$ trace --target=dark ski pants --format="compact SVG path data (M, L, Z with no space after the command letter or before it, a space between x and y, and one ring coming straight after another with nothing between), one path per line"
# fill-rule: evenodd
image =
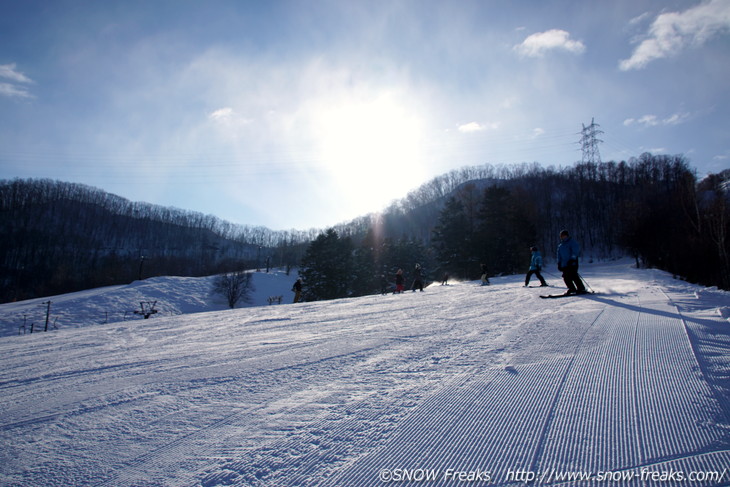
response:
M584 292L585 288L581 279L578 273L578 266L570 266L562 269L563 273L562 277L567 287L569 292Z
M546 286L547 284L540 272L539 270L532 270L532 269L528 271L528 272L525 279L525 286L528 286L531 278L533 274L538 278L541 284L541 285Z

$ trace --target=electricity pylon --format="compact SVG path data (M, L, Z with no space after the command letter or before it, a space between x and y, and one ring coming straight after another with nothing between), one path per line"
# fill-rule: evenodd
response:
M581 133L582 137L580 142L582 147L582 163L601 163L600 153L598 148L598 144L604 142L596 137L604 132L600 130L600 126L594 122L594 118L592 118L591 124L587 127L583 123L583 129Z

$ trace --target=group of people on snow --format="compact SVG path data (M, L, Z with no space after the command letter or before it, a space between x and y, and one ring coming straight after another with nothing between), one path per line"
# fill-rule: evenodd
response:
M417 263L414 270L414 279L411 288L414 293L417 289L422 292L424 286L423 281L422 270L421 265ZM402 269L398 269L395 276L395 289L394 294L399 294L405 291L405 279L404 274ZM384 287L383 294L387 293L386 292Z
M415 292L417 289L423 293L424 283L421 265L417 263L413 272L414 279L411 288ZM399 294L404 292L405 288L405 278L403 269L398 269L395 276L395 289L394 294ZM301 301L302 297L302 290L303 284L301 278L298 278L293 285L291 291L295 293L293 303L297 303ZM381 277L381 293L385 295L388 291L388 280L384 274ZM448 279L448 275L445 275L441 283L445 285Z
M557 264L558 270L562 272L563 279L568 289L565 295L580 294L586 294L587 291L578 272L579 262L581 255L580 245L572 238L567 230L560 231L560 242L557 249ZM525 282L524 287L529 287L530 281L533 275L538 278L541 287L550 287L541 273L543 265L543 259L539 249L535 246L530 247L531 255L529 269L525 277ZM489 285L488 273L486 264L481 263L481 285Z
M580 245L572 238L567 230L562 230L560 234L560 242L557 249L557 266L568 289L565 295L582 294L588 293L578 272L581 253ZM534 246L530 248L531 253L530 266L525 278L525 287L528 287L533 274L539 280L541 288L549 286L541 273L543 265L543 258L538 248ZM424 287L421 265L416 263L413 273L414 278L411 288L414 293L417 289L422 292ZM405 279L403 269L398 269L395 275L395 287L394 294L404 293L405 288ZM295 294L294 303L301 301L302 287L302 281L300 277L294 284L292 290ZM486 264L481 264L481 285L490 285ZM385 295L388 291L388 280L384 274L381 277L381 293ZM442 285L447 284L449 274L443 274Z
M579 258L581 254L580 246L577 241L574 241L567 230L560 231L560 243L557 249L557 264L558 270L562 272L563 279L568 289L565 294L569 295L576 294L583 294L587 293L586 289L578 272L579 264ZM530 267L525 278L525 287L529 286L530 279L534 275L539 279L541 287L549 286L541 274L543 262L541 254L538 248L534 246L531 249L531 256Z

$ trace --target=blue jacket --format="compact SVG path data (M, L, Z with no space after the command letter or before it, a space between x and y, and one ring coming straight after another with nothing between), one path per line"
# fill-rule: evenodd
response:
M578 259L581 255L580 245L570 237L560 243L557 250L557 263L559 269L567 267L570 261L574 261L575 265L578 266Z
M530 265L530 270L534 270L533 271L542 269L543 261L540 251L533 251L532 254Z

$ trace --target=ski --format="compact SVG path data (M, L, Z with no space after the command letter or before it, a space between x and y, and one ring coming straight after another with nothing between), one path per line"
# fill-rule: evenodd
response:
M576 294L565 294L567 293L560 294L544 295L540 295L540 298L547 299L561 298L568 297L572 297L581 296L589 294L594 294L590 292L584 292L586 293Z

